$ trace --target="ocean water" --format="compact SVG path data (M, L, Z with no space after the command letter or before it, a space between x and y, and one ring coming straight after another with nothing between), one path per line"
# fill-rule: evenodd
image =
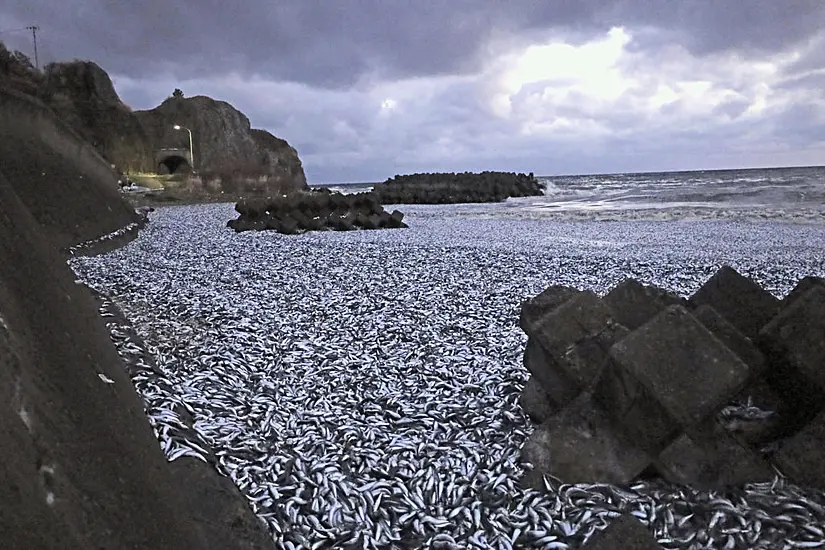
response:
M799 168L784 168L566 176L542 176L538 179L546 184L545 196L508 199L504 215L523 218L610 220L727 219L767 219L806 223L825 223L825 167L803 167ZM328 186L333 190L348 193L370 190L373 184L360 183ZM457 209L465 214L482 215L490 209L482 205L466 205Z

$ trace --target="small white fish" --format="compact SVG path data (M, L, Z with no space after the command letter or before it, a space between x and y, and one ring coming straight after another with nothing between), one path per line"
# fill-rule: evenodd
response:
M116 382L102 373L98 373L98 377L105 383L109 384L113 384Z

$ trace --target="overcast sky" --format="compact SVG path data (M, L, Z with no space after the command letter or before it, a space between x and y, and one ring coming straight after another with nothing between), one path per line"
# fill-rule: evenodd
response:
M94 60L110 74L123 101L134 109L153 108L179 87L189 96L204 94L233 103L253 124L288 140L299 152L310 183L382 180L394 174L424 171L499 170L557 174L825 164L825 0L263 0L224 1L6 0L0 4L0 32L8 47L32 53L31 35L14 29L37 24L41 63L77 58Z

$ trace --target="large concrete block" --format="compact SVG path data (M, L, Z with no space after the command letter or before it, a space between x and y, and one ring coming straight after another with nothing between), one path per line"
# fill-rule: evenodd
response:
M706 304L698 307L692 313L696 319L700 322L745 363L750 367L752 374L757 375L763 371L765 366L765 358L753 342L715 310L712 306Z
M702 490L710 490L727 486L740 486L747 483L767 481L773 479L773 473L767 462L737 441L713 416L689 428L665 449L655 461L656 466L663 478L672 483L689 485Z
M598 531L582 546L580 550L663 550L663 546L659 545L651 530L629 512L615 519L603 531Z
M555 308L544 316L536 327L533 336L541 343L545 350L556 356L562 356L570 346L588 337L600 333L609 323L614 322L610 308L594 293L589 291L581 291Z
M634 279L626 279L611 290L602 300L612 309L614 318L619 323L632 331L639 327L670 305L687 305L686 300L676 295L654 286L644 285Z
M609 352L612 345L628 335L630 331L623 326L610 321L599 333L589 336L569 347L565 353L556 359L558 365L573 382L582 390L592 388L609 359Z
M763 376L766 366L765 357L754 344L752 340L744 335L709 305L702 305L693 311L693 315L725 345L739 357L750 368L751 378L743 390L732 399L739 403L750 403L751 407L776 413L782 408L782 400L770 387ZM723 416L719 418L727 426L728 430L750 446L760 446L776 435L780 417L775 414L769 417L761 418L741 416Z
M795 287L790 292L782 301L782 308L786 308L796 301L797 298L804 294L813 287L817 286L825 288L825 278L810 276L806 276L799 280Z
M777 312L779 308L779 300L765 290L757 283L751 279L743 276L728 266L723 266L690 298L689 303L695 308L708 304L746 336L750 338L755 338L760 330Z
M792 417L799 429L825 406L825 321L825 287L815 285L778 314L760 333L758 342L771 363L771 367L766 373L767 380L788 405L784 412Z
M519 402L523 410L535 423L540 424L546 421L557 410L550 397L544 390L536 379L531 376L527 382L520 396Z
M606 413L593 399L589 392L583 392L572 402L535 430L522 449L522 459L534 465L534 469L526 479L526 485L539 490L544 490L542 476L546 474L552 475L566 483L595 482L622 484L628 483L641 473L651 461L651 457L637 447L620 431L613 426Z
M541 346L535 338L530 338L525 349L524 360L525 367L543 390L549 399L549 403L553 409L557 409L569 403L580 393L580 388L574 381L570 379L549 353Z
M825 490L825 460L823 460L823 449L825 449L825 411L818 415L803 429L791 438L785 441L773 459L780 471L795 483L801 486Z
M625 336L629 332L613 319L611 310L592 292L582 290L543 316L539 324L535 325L531 339L538 343L546 356L545 371L559 371L551 376L564 379L563 388L551 388L550 384L560 385L559 380L549 380L550 373L535 373L545 390L553 396L557 405L562 406L568 402L582 390L592 387L606 362L609 348L616 340Z
M613 343L628 333L624 327L611 323L601 332L586 338L570 347L561 357L555 358L547 352L535 338L529 338L524 357L524 363L529 372L533 373L520 398L522 408L536 423L542 423L555 411L571 402L581 391L591 388L596 381L601 368L606 364L610 348Z
M671 306L638 329L615 344L610 351L610 363L603 370L593 393L597 400L634 439L640 447L651 453L658 454L686 428L703 420L738 393L745 385L750 375L748 367L715 337L682 306Z
M574 288L560 285L552 285L536 296L522 303L519 321L520 326L526 334L531 335L535 327L540 321L543 316L580 292L582 292Z

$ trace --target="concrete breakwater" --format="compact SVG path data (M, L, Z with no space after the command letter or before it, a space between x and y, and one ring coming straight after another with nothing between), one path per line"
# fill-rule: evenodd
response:
M725 265L688 299L632 279L625 280L601 298L594 293L564 286L552 286L523 304L519 323L529 338L523 361L531 376L520 398L523 409L539 425L523 447L522 458L533 466L524 485L545 491L557 482L626 485L644 479L659 479L671 484L718 492L737 490L749 484L778 483L777 473L796 485L825 491L825 470L819 456L825 443L825 351L819 343L825 324L825 279L805 276L782 301L753 281ZM678 544L712 546L715 539L727 547L750 548L757 544L756 530L729 528L742 519L731 508L721 509L711 527L700 531L671 528L668 540ZM814 547L822 543L823 532L815 530L787 543L791 547Z
M407 227L403 220L404 214L397 210L390 213L385 211L376 194L371 192L352 194L334 193L326 189L321 189L310 192L296 192L265 199L244 200L237 203L234 209L241 215L236 219L230 220L226 225L238 232L253 230L273 230L285 234L295 234L307 231L329 230L346 231L362 228L370 230L388 228L403 228Z
M494 172L480 173L427 173L407 175L398 175L374 186L373 191L384 204L440 204L459 203L500 202L510 197L541 196L544 190L533 174Z

